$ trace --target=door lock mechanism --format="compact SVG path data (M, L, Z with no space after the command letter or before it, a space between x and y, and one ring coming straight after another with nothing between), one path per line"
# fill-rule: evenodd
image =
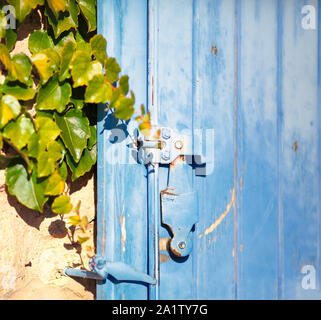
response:
M187 172L179 159L183 159L185 163L192 165L201 166L205 164L205 160L201 152L195 153L194 148L195 140L199 143L200 136L194 133L194 135L186 135L178 133L174 130L168 127L163 127L153 126L154 133L147 137L145 136L140 142L139 147L139 151L144 164L153 164L169 165L169 174L168 187L161 192L161 206L162 222L170 229L172 236L170 243L170 249L173 254L178 257L184 257L189 255L192 250L192 231L193 227L198 221L198 206L197 193L191 190L185 190L190 184L187 180L184 186L184 182ZM203 174L204 168L200 167L196 167L196 174ZM181 190L185 192L177 192Z

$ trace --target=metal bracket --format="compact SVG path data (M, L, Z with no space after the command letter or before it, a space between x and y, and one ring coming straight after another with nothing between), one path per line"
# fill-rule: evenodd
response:
M205 164L205 158L201 153L196 155L193 151L193 138L198 139L197 135L185 135L177 133L176 131L168 127L153 126L152 129L153 134L147 137L146 136L141 139L138 139L139 159L145 164L164 164L164 165L172 163L180 156L184 156L187 163L191 164L196 161L198 165Z
M173 236L170 242L170 248L173 254L179 257L184 257L189 255L192 250L192 233L191 231L193 227L198 221L197 194L194 192L179 194L172 193L166 190L161 193L162 207L162 220L170 229L173 235Z
M172 238L170 242L170 249L173 254L179 257L184 257L189 255L192 250L192 229L198 220L198 204L196 192L176 193L174 188L182 183L183 176L186 175L186 171L178 166L174 165L175 161L180 158L186 163L192 165L196 162L197 165L205 164L205 159L200 151L197 155L194 151L193 141L200 139L197 134L191 135L180 134L168 127L153 126L152 134L139 141L138 148L141 154L141 158L144 164L156 164L169 165L169 179L170 177L169 187L161 192L162 216L162 222L170 228L172 234ZM196 170L196 174L204 175L202 170L201 172Z

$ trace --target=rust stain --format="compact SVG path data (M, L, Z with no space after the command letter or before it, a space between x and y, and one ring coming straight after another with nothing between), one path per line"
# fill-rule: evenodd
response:
M171 248L172 253L174 253L177 257L181 257L181 253L173 248Z
M185 161L185 157L184 155L180 155L170 164L170 168L172 169L178 164L183 164Z
M295 141L292 146L292 148L296 153L298 149L298 143L299 142Z
M235 189L234 189L232 194L232 198L230 202L228 204L225 210L220 216L210 227L205 230L204 235L205 236L214 231L222 222L226 216L229 212L231 208L235 201ZM202 238L203 236L203 234L201 234L200 233L199 238Z
M170 240L170 238L159 238L159 250L162 251L167 251L168 249L168 244Z
M169 187L167 187L167 188L161 191L161 196L166 195L167 195L179 196L180 195L172 192L168 192L170 191L174 191L176 189Z
M240 251L244 250L243 249L243 245L241 243L240 247Z
M160 263L169 262L170 258L169 259L169 255L164 254L160 254L159 257L159 259Z
M217 47L214 45L211 47L211 53L213 54L214 53L216 57L218 53Z
M127 236L126 233L125 216L123 215L120 216L121 230L121 236L122 248L122 252L125 253L126 247L125 249L126 237Z
M240 183L240 189L242 192L243 186L243 179L241 176Z

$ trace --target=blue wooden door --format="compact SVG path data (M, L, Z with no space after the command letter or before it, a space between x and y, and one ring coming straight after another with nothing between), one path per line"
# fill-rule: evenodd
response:
M97 252L110 261L122 261L157 278L157 286L140 283L118 282L111 278L97 284L97 299L292 299L321 298L321 201L321 63L321 4L316 0L98 0L98 31L107 38L109 55L117 57L124 73L130 75L130 84L136 95L137 107L142 103L151 111L153 123L194 136L194 153L202 149L206 163L206 175L198 175L195 168L187 164L176 166L169 174L169 165L156 165L152 168L136 162L135 153L128 145L135 136L135 121L123 123L104 111L104 105L99 108L98 131L98 193ZM196 192L198 220L192 231L193 251L185 259L175 259L166 245L172 236L162 222L161 192L169 186L169 180L174 171L175 190L179 193Z

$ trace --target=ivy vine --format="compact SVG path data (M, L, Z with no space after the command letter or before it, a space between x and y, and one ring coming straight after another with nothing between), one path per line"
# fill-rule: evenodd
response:
M103 103L114 112L114 116L122 120L129 120L137 112L136 120L140 122L139 129L145 130L150 128L149 115L142 105L139 112L134 110L135 96L129 87L129 78L125 75L120 76L121 68L114 57L109 57L106 52L107 42L102 35L96 35L96 0L7 0L0 3L14 6L18 30L26 17L34 10L40 11L44 24L43 30L37 30L30 35L28 45L31 56L21 53L12 55L17 37L17 31L6 27L5 14L0 10L0 54L2 81L0 87L0 146L2 150L0 157L1 168L6 169L6 182L9 193L15 196L25 207L42 212L45 203L49 204L53 212L60 215L70 213L73 209L66 184L69 170L74 181L89 171L96 162L97 145L95 113L97 103ZM81 219L75 215L72 221L74 225L81 224ZM30 111L30 100L34 106Z

